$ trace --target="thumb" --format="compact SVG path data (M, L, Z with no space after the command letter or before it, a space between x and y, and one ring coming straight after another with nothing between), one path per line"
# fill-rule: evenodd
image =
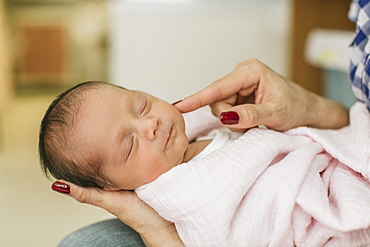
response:
M227 110L222 112L219 117L222 124L230 128L237 130L245 130L262 124L262 119L264 119L265 111L266 113L265 107L261 104L262 105L252 104L245 104L241 105L235 106Z

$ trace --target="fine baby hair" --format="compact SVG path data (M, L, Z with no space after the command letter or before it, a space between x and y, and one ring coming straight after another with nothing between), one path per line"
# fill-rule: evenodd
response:
M76 139L74 136L76 131L75 127L79 118L79 114L86 106L85 101L87 97L92 97L94 90L99 90L105 87L117 87L125 89L116 85L98 81L89 81L77 85L60 94L51 104L47 110L41 122L39 137L39 155L42 168L46 176L50 177L50 175L57 179L62 179L84 187L106 188L112 185L108 178L101 174L100 169L99 159L91 156L87 158L85 154L78 153Z

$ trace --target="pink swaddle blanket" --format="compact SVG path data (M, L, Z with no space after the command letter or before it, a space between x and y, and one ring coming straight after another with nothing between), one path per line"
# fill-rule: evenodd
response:
M179 165L152 182L136 189L138 196L157 211L164 218L175 223L177 231L186 246L344 246L370 246L370 184L368 180L370 176L370 114L362 103L356 103L351 109L351 124L339 130L321 130L304 127L293 129L283 133L264 129L251 129L238 139L205 157ZM195 133L197 130L189 126L190 132Z

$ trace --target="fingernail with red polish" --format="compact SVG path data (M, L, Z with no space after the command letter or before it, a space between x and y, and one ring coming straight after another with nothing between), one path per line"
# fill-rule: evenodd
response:
M70 192L70 186L64 183L57 181L52 184L52 189L57 192L65 194L69 194Z
M180 101L177 101L171 104L174 106L182 101L183 100L178 100Z
M239 116L237 112L233 111L229 111L227 112L223 112L221 113L219 118L222 123L222 124L229 125L234 125L239 123Z

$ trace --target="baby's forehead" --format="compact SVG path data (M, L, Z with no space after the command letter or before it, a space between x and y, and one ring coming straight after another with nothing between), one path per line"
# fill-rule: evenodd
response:
M91 90L87 90L88 92L90 91L90 93L102 93L118 91L124 90L127 91L126 89L117 85L112 84L108 84L104 83L105 84L100 84L95 87L91 88Z
M133 94L137 91L132 91L121 87L109 84L103 84L98 87L92 88L81 94L79 102L81 111L80 113L91 111L95 111L98 107L100 109L106 107L110 108L115 106L120 101L128 100L128 96L132 93Z
M101 103L107 100L106 98L110 98L119 97L119 94L123 92L123 91L127 92L130 90L127 90L121 87L109 84L103 84L96 87L95 87L88 89L80 95L80 97L82 101L82 103L90 103L94 102Z
M102 84L97 87L90 88L86 90L80 96L79 102L80 108L78 115L92 114L97 111L97 109L101 110L105 108L117 108L119 105L125 108L129 108L132 102L136 101L139 91L129 90L125 88L112 84ZM81 119L80 116L77 118Z

